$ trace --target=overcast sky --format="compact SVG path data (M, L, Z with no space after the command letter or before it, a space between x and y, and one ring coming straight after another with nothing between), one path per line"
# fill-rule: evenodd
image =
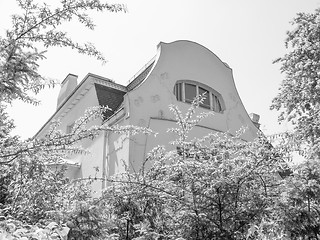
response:
M127 0L119 1L127 5L129 13L113 13L93 14L97 26L94 31L85 30L80 24L69 24L65 27L72 37L80 41L94 43L104 54L108 62L104 65L92 58L80 55L71 50L55 48L48 51L47 59L40 63L40 70L45 76L62 81L69 73L79 75L78 81L82 80L86 74L90 72L112 79L118 83L125 85L134 74L156 54L156 47L159 42L170 42L178 40L189 40L194 41L208 48L233 69L234 78L239 94L248 113L254 112L260 115L261 129L267 134L279 132L285 130L287 126L279 126L277 122L277 112L269 110L272 98L276 96L279 86L283 77L280 73L278 65L271 63L275 59L282 56L286 51L284 44L286 31L292 28L289 22L294 18L297 12L313 12L320 4L320 0ZM47 90L37 96L42 100L41 106L35 107L16 101L9 110L17 125L15 132L24 138L33 136L55 111L59 86L55 89ZM0 0L0 34L2 35L5 29L10 27L10 15L16 12L13 0Z

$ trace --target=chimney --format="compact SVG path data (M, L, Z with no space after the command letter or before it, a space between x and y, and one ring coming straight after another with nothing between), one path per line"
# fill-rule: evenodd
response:
M259 128L260 128L260 123L259 122L260 116L259 115L254 113L250 113L249 115L251 119L251 120L256 127Z
M59 108L64 101L73 91L76 88L77 84L77 80L78 76L73 74L68 74L66 78L65 78L61 84L61 87L57 101L57 108Z

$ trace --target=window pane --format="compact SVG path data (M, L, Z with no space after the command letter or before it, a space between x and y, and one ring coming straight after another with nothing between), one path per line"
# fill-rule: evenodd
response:
M218 97L214 95L212 95L213 103L213 111L217 112L221 112L222 110L222 108Z
M210 100L209 91L206 90L200 87L199 88L199 95L205 94L204 95L205 98L202 104L199 105L206 108L208 108L210 109Z
M177 100L180 101L182 101L182 83L179 83L175 85L174 92L175 95Z
M193 100L196 96L196 86L194 85L185 83L185 101L188 102L192 102Z
M220 101L218 97L216 97L217 105L217 110L218 112L222 112L222 107Z
M212 96L212 107L213 111L217 112L217 106L216 97L213 93Z

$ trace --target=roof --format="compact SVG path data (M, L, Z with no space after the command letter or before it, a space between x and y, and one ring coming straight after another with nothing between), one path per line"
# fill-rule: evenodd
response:
M142 82L143 82L146 77L147 77L155 62L155 57L153 57L138 73L134 75L132 79L129 80L129 83L126 88L127 88L128 91L130 91L134 89L136 87Z
M106 106L110 108L111 110L104 113L104 120L108 119L119 107L123 101L124 99L123 95L124 96L126 92L113 88L99 84L96 83L94 84L97 96L98 102L100 106Z
M38 131L33 137L34 138L38 136L45 128L49 126L51 122L63 109L66 104L71 102L73 97L74 99L76 95L83 95L82 91L88 91L87 87L90 86L90 82L94 81L93 82L98 85L104 87L105 86L101 84L112 86L107 89L99 87L97 91L97 96L100 96L99 105L105 106L107 105L113 111L105 114L107 115L104 117L110 117L119 105L116 104L120 101L120 105L123 101L123 96L126 91L126 87L115 83L111 80L107 78L103 77L90 73L88 73L80 83L76 87L62 102L57 108L55 112L47 121ZM114 99L114 95L118 96L116 101L115 99L112 104L106 104L105 98L101 97L102 93L110 92L109 89L113 89L116 91L112 93L113 97L110 98ZM70 104L74 104L80 99L78 98ZM117 90L121 88L123 90ZM71 74L75 77L76 75ZM98 84L96 82L102 83Z

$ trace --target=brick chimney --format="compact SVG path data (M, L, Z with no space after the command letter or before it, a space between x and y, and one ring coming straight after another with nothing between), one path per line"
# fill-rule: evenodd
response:
M77 84L77 80L78 76L73 74L68 74L66 78L65 78L61 84L61 87L57 101L57 108L59 108L64 101L73 91L76 88Z
M259 122L260 116L259 115L254 113L250 113L249 115L251 119L251 120L256 127L259 128L260 128L260 123Z

